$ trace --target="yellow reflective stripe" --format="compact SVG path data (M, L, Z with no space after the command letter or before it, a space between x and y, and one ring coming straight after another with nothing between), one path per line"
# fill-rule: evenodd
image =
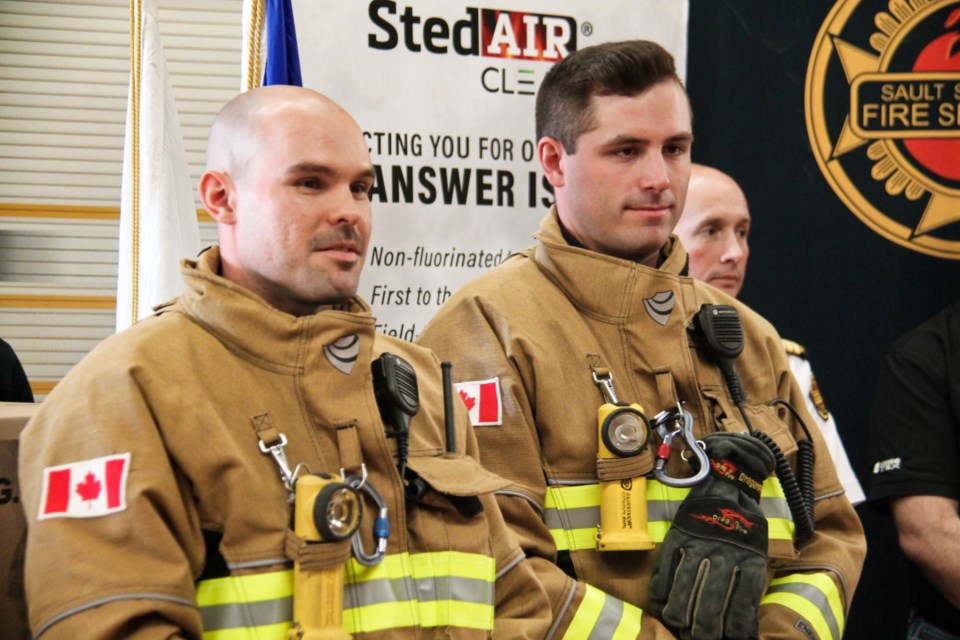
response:
M664 539L668 530L671 528L671 523L663 521L653 521L648 523L647 530L652 539L657 543L661 543Z
M611 640L632 640L636 638L642 626L642 610L634 605L624 602L624 610L621 619Z
M577 508L599 506L599 485L594 483L574 486L557 486L548 488L545 503L546 508L572 509Z
M292 612L293 574L291 570L241 576L232 576L202 581L198 584L196 597L204 627L203 640L283 640L291 624Z
M813 628L820 640L841 640L845 623L842 599L835 583L827 573L797 573L773 579L767 593L761 600L761 605L778 604L794 611L807 621Z
M387 629L416 626L418 618L416 603L411 601L403 602L388 602L358 607L346 608L343 613L343 624L346 631L351 634L368 633Z
M596 538L597 532L597 527L587 529L577 529L573 530L557 529L551 529L550 532L558 550L579 550L583 549L596 548L597 544Z
M613 597L598 589L589 585L585 585L585 593L572 621L563 636L564 640L581 640L587 638L594 640L626 640L636 638L641 628L642 611L637 607Z
M199 607L240 602L251 602L275 599L293 596L293 574L292 570L279 571L241 576L234 576L205 580L199 583L196 596Z
M494 621L494 606L454 601L437 601L433 602L418 602L422 627L435 627L450 626L475 629L492 630Z
M494 587L496 568L495 559L485 556L461 552L433 552L410 555L406 553L387 556L381 563L373 567L366 567L352 559L348 564L346 577L344 625L349 633L365 633L389 629L415 626L428 627L447 626L492 630L494 619Z
M495 560L488 556L462 552L436 552L412 554L404 553L387 555L383 561L372 567L367 567L352 559L348 562L347 579L348 583L401 578L408 576L415 578L450 576L494 582L495 578Z
M286 640L288 631L291 625L290 621L271 625L267 625L256 627L240 627L232 629L226 629L211 631L203 631L202 636L202 640Z
M343 618L344 627L350 634L368 633L390 629L419 626L424 627L436 627L451 626L465 628L488 630L493 630L494 606L453 600L421 601L408 600L403 602L389 602L349 608L344 611Z
M761 498L777 498L786 499L785 493L778 478L774 476L770 476L764 481L761 492Z
M661 483L657 480L652 478L647 478L647 501L653 501L672 502L677 503L681 502L685 499L689 492L689 488L672 487Z
M585 638L589 638L600 616L606 597L605 593L586 583L584 596L571 623L563 635L563 640L581 640Z
M780 518L767 518L768 526L768 534L770 539L774 539L792 541L794 537L795 526L793 521Z
M476 554L461 552L433 552L431 553L421 553L410 555L414 578L440 576L453 576L487 581L492 583L495 579L495 562L493 558Z
M355 634L418 626L423 627L442 627L449 626L492 631L494 611L492 605L484 605L445 600L430 602L412 601L374 604L346 610L343 619L344 627L348 633Z
M600 485L596 483L584 485L548 487L545 503L545 521L558 550L573 550L596 549L596 536L599 523ZM667 486L652 478L647 478L648 531L655 542L662 542L672 523L676 510L689 493L690 489ZM770 539L793 542L795 528L780 481L775 476L765 479L761 493L761 507L767 519Z

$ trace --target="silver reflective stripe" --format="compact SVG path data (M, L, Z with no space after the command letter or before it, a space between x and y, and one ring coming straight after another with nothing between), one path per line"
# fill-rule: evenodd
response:
M494 600L494 582L460 577L438 576L421 578L413 580L413 589L406 587L410 578L377 579L351 583L347 585L344 594L344 608L349 609L387 603L396 603L414 600L421 602L446 601L451 600L468 603L491 604Z
M647 504L648 514L648 522L665 522L672 523L678 509L680 502L665 500L648 500Z
M565 529L567 530L578 529L596 528L600 521L600 515L599 506L568 509L550 508L545 509L544 514L544 520L549 529Z
M835 617L826 596L821 590L810 584L799 582L778 583L774 582L771 586L766 595L777 593L789 593L804 599L814 605L821 614L830 631L832 640L840 640L841 636L840 624Z
M277 598L279 599L251 602L242 602L217 605L208 605L200 608L204 631L266 626L291 621L293 617L292 597Z
M345 586L344 595L344 608L349 609L378 604L409 601L413 598L412 591L405 585L410 578L401 576L393 579L379 579L357 582L349 580Z
M769 520L773 518L787 520L792 522L793 518L788 504L784 498L778 497L762 497L760 501L761 510Z
M492 604L494 600L494 583L489 581L460 577L437 577L419 579L415 580L417 591L417 599L422 602L452 600L463 602L482 604Z
M597 621L587 640L610 640L614 635L621 621L623 614L624 605L623 601L608 595L604 598L604 603Z

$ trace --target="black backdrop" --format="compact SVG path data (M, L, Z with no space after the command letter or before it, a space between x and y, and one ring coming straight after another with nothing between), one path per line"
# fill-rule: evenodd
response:
M828 407L836 418L852 464L865 487L869 479L867 454L868 424L876 377L883 354L896 338L960 296L960 261L931 257L894 244L869 229L839 200L823 177L810 148L804 120L804 85L809 57L819 30L834 1L691 0L687 84L694 112L694 161L718 167L732 175L744 187L754 219L748 273L741 299L773 322L781 334L805 345ZM845 639L868 640L905 637L905 565L889 518L862 504L858 509L867 532L869 548L865 570L848 621ZM876 0L877 11L886 9L887 1Z

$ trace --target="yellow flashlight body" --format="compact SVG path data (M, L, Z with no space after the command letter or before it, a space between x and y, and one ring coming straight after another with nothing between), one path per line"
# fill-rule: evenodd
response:
M648 531L648 521L645 477L641 476L600 482L600 527L596 537L599 551L648 550L654 548L654 542ZM598 413L598 457L602 459L629 457L639 454L646 447L649 436L649 425L640 404L606 404L601 406Z
M296 535L310 542L321 543L325 541L341 540L353 533L359 525L362 502L357 492L337 480L310 474L301 476L296 480L295 493L294 528ZM287 634L288 640L349 640L352 636L342 627L344 570L343 564L312 571L302 571L299 562L295 562L293 608L294 624ZM335 523L334 527L324 526L326 535L318 529L317 522L327 512Z

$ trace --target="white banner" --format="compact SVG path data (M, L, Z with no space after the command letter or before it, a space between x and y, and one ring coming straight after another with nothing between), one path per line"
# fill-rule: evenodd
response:
M373 233L359 292L372 306L382 332L412 340L447 297L460 286L532 243L531 236L552 201L537 163L533 105L539 83L552 64L574 50L602 42L637 38L657 41L674 54L681 77L686 67L687 0L637 0L616 3L580 0L498 0L495 9L455 0L368 1L294 0L303 83L333 98L352 114L364 130L378 174L373 199Z

